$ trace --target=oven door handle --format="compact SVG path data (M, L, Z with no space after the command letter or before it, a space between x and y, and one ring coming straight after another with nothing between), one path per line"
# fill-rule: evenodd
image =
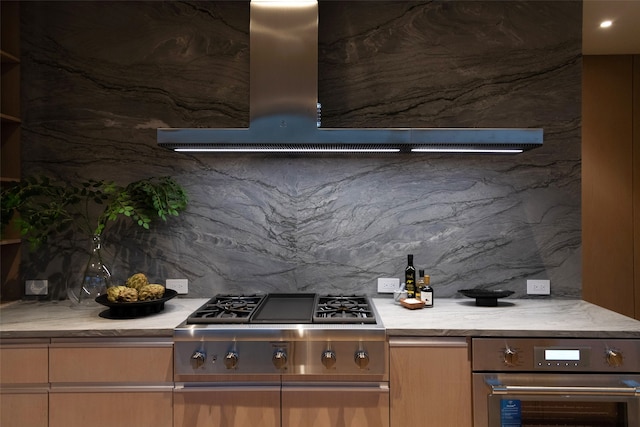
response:
M492 390L492 394L499 395L508 395L512 394L521 395L586 395L609 396L640 396L640 387L586 387L564 386L560 387L552 386L529 386L515 385L489 384Z

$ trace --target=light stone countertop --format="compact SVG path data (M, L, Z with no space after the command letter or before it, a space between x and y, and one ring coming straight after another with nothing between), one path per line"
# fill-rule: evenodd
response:
M476 307L473 299L435 299L435 307L416 310L409 310L401 306L390 297L375 297L373 302L389 336L550 336L640 338L640 321L619 314L580 300L542 299L500 299L498 307ZM184 321L187 316L206 302L208 298L184 298L176 297L166 302L163 312L135 319L114 320L101 317L106 307L96 305L92 308L74 308L69 301L49 302L15 302L0 307L0 338L132 337L172 337L174 328Z
M99 316L108 308L97 304L90 308L73 306L70 301L42 302L16 302L0 307L0 338L46 338L69 337L172 337L174 328L186 319L188 315L205 303L209 299L183 298L177 297L165 302L164 311L135 319L110 319Z
M374 304L389 336L502 336L581 337L640 338L640 321L634 319L581 300L573 299L499 299L497 307L477 307L474 299L435 299L434 307L414 310L406 309L390 298L373 298Z

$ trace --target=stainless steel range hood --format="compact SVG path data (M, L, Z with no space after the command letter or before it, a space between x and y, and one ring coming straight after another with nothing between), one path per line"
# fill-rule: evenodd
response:
M251 19L250 26L250 128L158 128L157 133L158 145L178 151L216 152L459 152L498 152L515 153L541 146L543 139L543 129L484 128L319 128L318 79L318 1L253 1L250 6Z

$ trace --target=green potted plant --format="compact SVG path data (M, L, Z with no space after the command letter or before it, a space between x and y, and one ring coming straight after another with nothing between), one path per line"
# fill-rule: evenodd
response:
M122 220L128 220L145 229L149 229L154 220L166 220L172 216L178 216L186 207L188 200L185 189L171 177L153 177L132 182L125 186L118 185L112 181L89 179L76 184L56 182L45 176L26 177L22 181L3 186L1 196L1 207L2 233L9 227L17 227L32 249L36 250L54 236L62 236L70 232L79 232L91 238L91 247L83 278L76 292L67 292L72 299L90 301L104 291L109 282L110 276L109 270L102 261L101 249L102 237L110 224Z

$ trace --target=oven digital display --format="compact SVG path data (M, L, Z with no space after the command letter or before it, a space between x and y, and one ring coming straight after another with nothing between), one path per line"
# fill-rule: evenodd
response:
M580 361L580 350L574 349L575 350L563 349L546 349L544 353L545 355L545 360L550 361Z
M588 347L569 348L565 347L555 347L534 346L534 367L537 369L550 370L585 369L590 367L591 349Z

